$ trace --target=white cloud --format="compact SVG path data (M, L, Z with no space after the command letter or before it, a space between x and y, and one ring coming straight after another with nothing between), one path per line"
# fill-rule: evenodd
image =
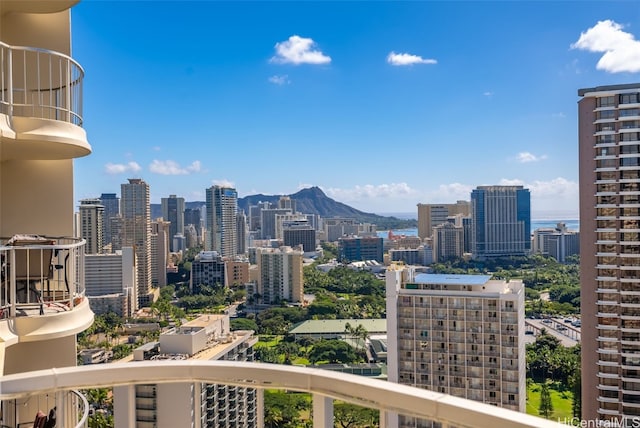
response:
M154 151L161 151L161 147L159 146L155 146L151 149Z
M235 184L233 182L226 179L222 179L218 180L212 180L212 184L215 185L223 187L226 187L235 188Z
M562 112L557 112L559 113L553 113L552 116L554 118L566 118L566 114Z
M289 84L290 82L288 75L275 75L268 78L268 81L274 84L279 85Z
M149 170L154 173L162 175L187 175L201 171L201 165L200 161L195 161L191 164L183 168L177 162L170 160L163 161L157 160L153 160L149 166Z
M328 196L339 201L359 201L367 199L384 198L394 197L393 198L412 196L417 192L404 182L402 183L395 183L375 185L368 184L366 185L357 185L350 189L330 188L322 188Z
M428 192L424 203L451 203L460 200L469 200L471 191L475 186L459 183L452 183L448 184L442 184L434 191Z
M492 97L494 93L490 91L486 91L482 94L487 97Z
M316 43L310 38L304 38L297 35L291 35L288 40L276 43L275 47L276 55L272 57L270 61L276 63L305 64L326 64L331 62L331 58L323 53L319 50L314 50Z
M121 174L129 172L138 172L142 169L137 162L132 161L125 164L121 164L107 163L105 166L105 172L110 175Z
M437 60L433 59L425 59L420 56L407 53L396 53L392 51L387 57L387 62L392 65L397 66L404 66L416 64L437 64Z
M636 40L633 34L623 31L623 26L611 20L599 21L596 25L581 33L579 40L571 45L571 49L577 49L586 50L592 52L605 52L597 63L596 68L610 73L629 72L640 72L640 41Z
M543 155L537 156L529 152L521 152L516 155L516 158L517 162L522 163L538 162L547 158L547 155Z

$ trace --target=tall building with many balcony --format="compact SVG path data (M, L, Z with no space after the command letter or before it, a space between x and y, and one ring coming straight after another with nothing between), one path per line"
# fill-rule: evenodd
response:
M416 274L413 267L391 265L386 272L388 365L388 380L524 412L526 405L526 355L524 345L524 287L521 281L491 280L491 275L460 275ZM400 418L399 427L420 427L420 423L409 418Z
M232 257L237 255L237 239L236 235L237 227L236 221L237 209L237 191L233 188L215 185L210 188L206 189L206 243L205 247L207 250L216 251L223 257Z
M302 303L304 299L303 260L303 252L289 247L280 247L279 249L265 248L256 248L258 278L257 278L256 288L248 292L248 296L259 295L258 300L266 304L275 304L285 301L289 302Z
M101 203L100 199L84 199L80 201L79 213L80 215L80 225L81 237L86 240L85 251L86 254L98 254L103 252L103 248L104 242L103 238L104 228L104 207Z
M582 378L582 418L588 420L613 420L640 423L640 330L640 83L580 89L578 107L579 139L580 229L580 251Z
M37 2L0 1L0 237L0 305L0 374L3 378L8 375L36 370L76 365L76 334L88 328L94 320L84 289L84 241L73 233L74 209L73 160L92 153L83 125L82 96L84 70L71 56L71 32L70 11L73 1ZM47 396L37 394L17 405L15 400L1 402L2 425L26 426L40 409L39 403ZM59 422L69 427L77 414L67 413L67 419Z
M121 184L121 215L122 219L121 242L122 247L130 246L135 248L138 276L137 280L138 288L138 301L139 307L144 307L151 303L153 299L152 295L151 242L150 188L148 184L141 179L128 179L128 183Z
M161 198L161 204L162 216L164 220L170 222L169 231L169 235L170 251L177 251L173 246L173 237L179 234L184 236L184 229L185 221L184 223L185 202L184 198L171 195L167 198Z
M531 247L530 229L531 219L530 192L522 186L479 186L471 192L472 241L471 250L474 258L479 259L498 257L523 256L529 254Z

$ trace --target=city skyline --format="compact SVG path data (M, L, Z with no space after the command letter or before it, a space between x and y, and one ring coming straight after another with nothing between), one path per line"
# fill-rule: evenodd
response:
M572 2L465 3L457 2L192 2L186 3L164 2L85 2L73 8L74 56L87 71L84 119L94 154L76 161L75 201L114 191L126 178L139 177L150 183L152 204L171 194L203 202L205 189L215 184L233 184L241 197L252 194L289 194L316 184L330 197L369 213L415 212L417 203L449 203L468 198L471 190L480 185L523 185L531 190L533 216L576 218L578 210L576 88L632 82L640 80L640 43L636 40L640 15L623 2L591 2L589 8L576 8ZM111 125L117 110L118 127ZM122 76L114 86L113 75Z

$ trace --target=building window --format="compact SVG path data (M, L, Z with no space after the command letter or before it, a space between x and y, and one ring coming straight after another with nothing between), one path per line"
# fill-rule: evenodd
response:
M633 93L629 94L621 94L620 97L620 104L630 104L639 103L639 94L637 93Z
M615 96L604 96L606 97L601 97L597 98L597 107L611 107L615 106Z

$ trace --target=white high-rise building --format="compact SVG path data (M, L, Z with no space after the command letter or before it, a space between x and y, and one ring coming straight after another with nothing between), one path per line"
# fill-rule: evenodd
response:
M388 365L388 380L524 412L526 405L526 358L524 338L524 287L521 281L491 280L491 275L456 275L416 274L414 267L391 265L386 274ZM420 426L416 421L401 418L400 427Z
M216 186L206 189L206 243L205 247L207 250L216 251L223 257L232 257L237 255L237 239L236 235L237 227L236 221L237 209L237 191L233 188L220 186Z
M122 317L130 317L138 309L137 292L137 274L135 262L135 253L132 247L126 247L111 254L86 255L85 260L85 270L86 292L94 313L101 314L113 311Z

